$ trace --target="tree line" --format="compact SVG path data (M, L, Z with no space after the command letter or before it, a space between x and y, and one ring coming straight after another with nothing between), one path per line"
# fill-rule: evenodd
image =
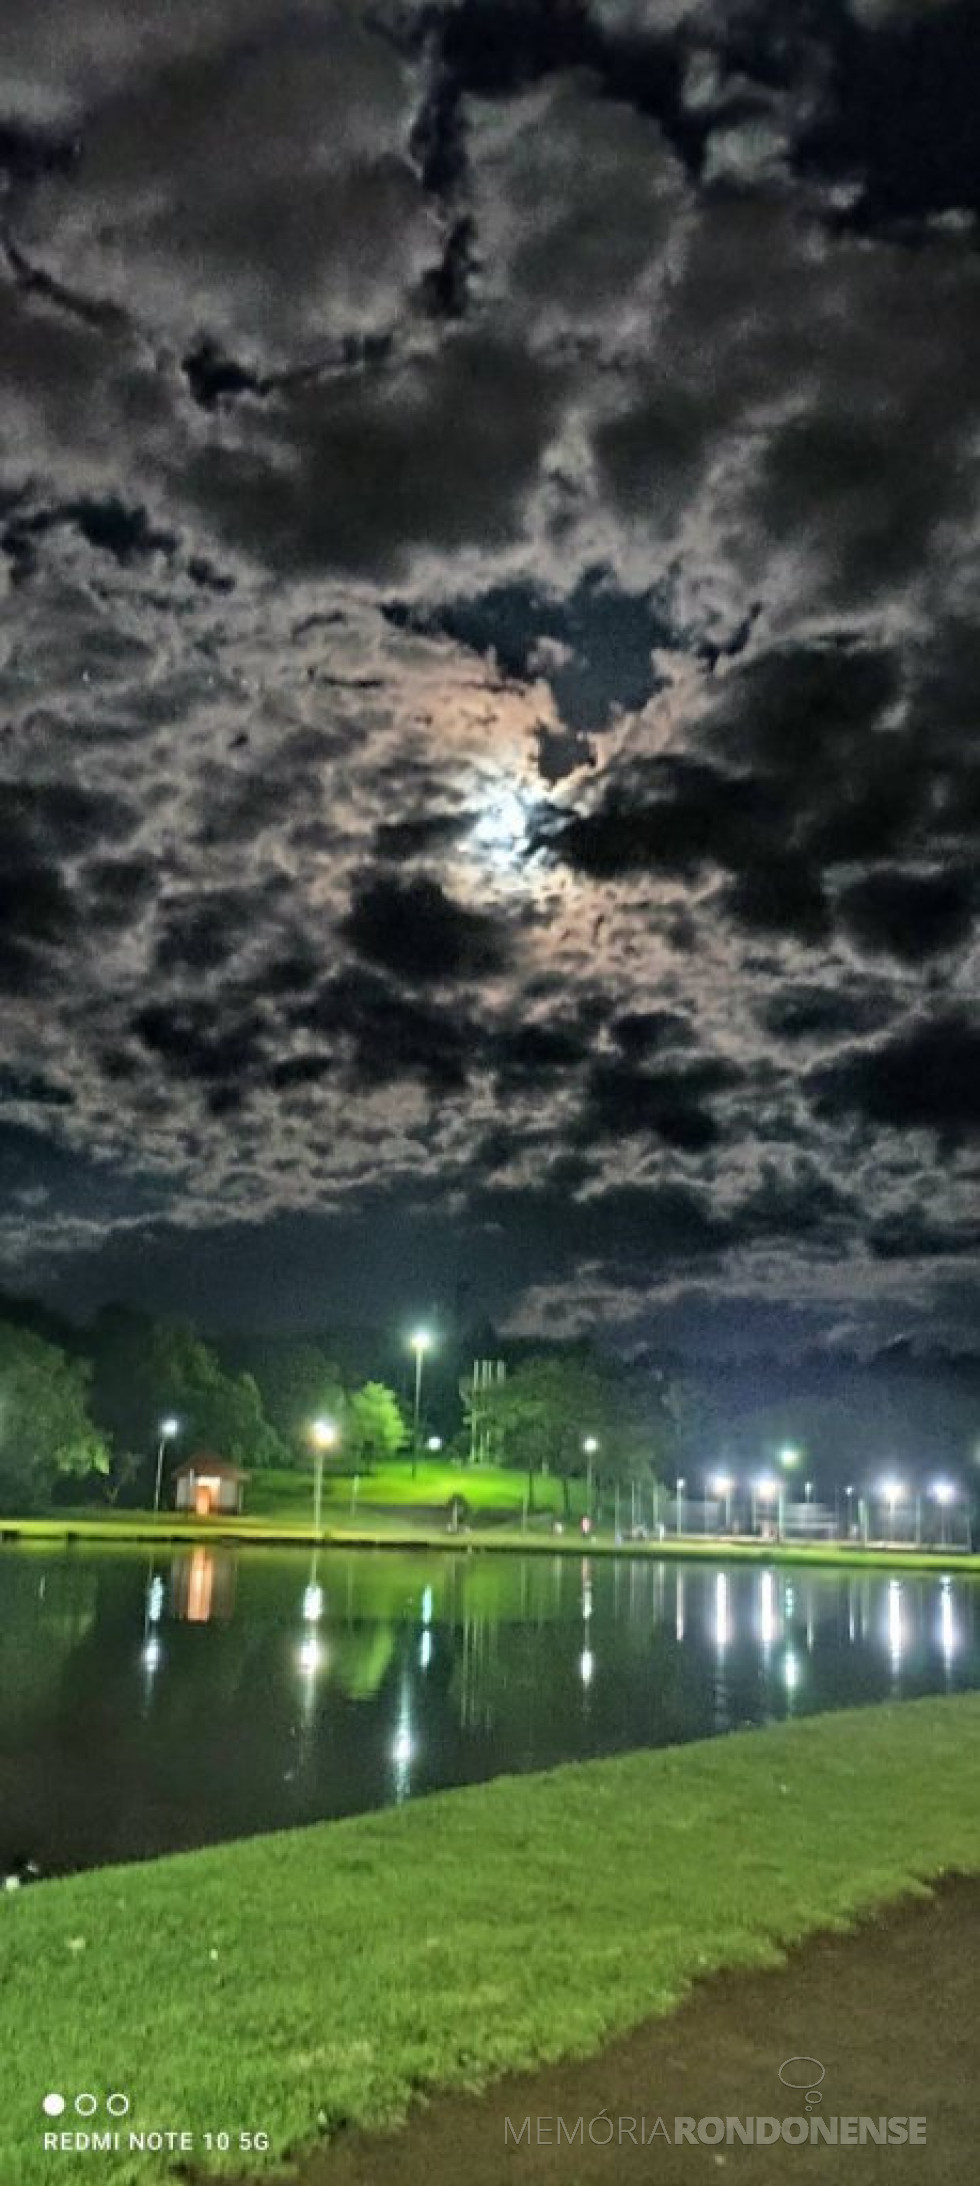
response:
M181 1458L206 1450L250 1470L291 1468L311 1464L313 1421L328 1417L337 1427L336 1467L361 1471L415 1451L411 1401L379 1378L357 1378L328 1345L309 1340L247 1339L207 1341L187 1323L163 1320L124 1306L105 1307L84 1331L24 1305L0 1305L0 1512L29 1512L51 1504L95 1500L140 1506L150 1500L163 1422L173 1420L179 1428L165 1449L167 1475ZM589 1473L606 1481L659 1477L678 1430L678 1390L661 1375L639 1376L581 1343L527 1355L518 1346L504 1377L488 1392L461 1375L450 1398L445 1374L436 1402L441 1455L465 1463L473 1454L475 1413L479 1412L481 1456L526 1474L532 1505L534 1477L550 1472L568 1485Z
M29 1315L0 1319L0 1511L36 1511L56 1501L93 1499L138 1504L148 1501L164 1421L172 1419L179 1430L167 1447L168 1466L202 1450L228 1458L248 1470L291 1467L309 1460L311 1420L328 1415L337 1422L345 1457L366 1467L397 1454L406 1442L406 1420L396 1394L381 1382L351 1383L324 1350L313 1342L255 1348L255 1360L249 1369L227 1360L187 1324L163 1321L125 1307L108 1307L83 1333L60 1330L61 1341L29 1324Z

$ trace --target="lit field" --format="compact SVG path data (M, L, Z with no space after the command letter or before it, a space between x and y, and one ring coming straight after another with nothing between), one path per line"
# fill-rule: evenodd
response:
M839 1713L699 1744L496 1781L373 1815L48 1884L0 1901L0 2037L5 2079L0 2174L14 2186L92 2178L141 2183L167 2176L165 2157L43 2154L41 2098L49 2090L130 2093L130 2127L190 2130L199 2158L205 2130L268 2131L273 2151L298 2151L351 2120L373 2127L398 2120L425 2089L479 2086L503 2070L593 2052L612 2034L672 2009L697 1977L720 1966L775 1964L785 1946L818 1929L833 1928L950 1870L980 1872L980 1695Z
M520 1519L527 1478L518 1471L501 1467L461 1467L445 1461L419 1460L414 1477L411 1462L401 1459L359 1476L356 1492L356 1510L380 1506L429 1509L448 1506L453 1497L462 1496L474 1512L507 1512ZM254 1472L247 1486L247 1504L254 1516L294 1513L308 1520L311 1510L313 1485L311 1472ZM325 1468L323 1484L323 1510L328 1523L333 1513L351 1512L353 1481L348 1475L334 1476ZM534 1506L537 1513L562 1513L564 1505L562 1482L553 1476L535 1479ZM569 1483L572 1511L584 1508L584 1485L578 1481Z

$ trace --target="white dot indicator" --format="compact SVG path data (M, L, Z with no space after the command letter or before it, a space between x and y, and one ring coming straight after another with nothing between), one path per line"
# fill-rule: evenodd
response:
M66 2107L66 2098L58 2092L50 2092L43 2098L42 2107L45 2114L52 2117L59 2116L63 2113Z

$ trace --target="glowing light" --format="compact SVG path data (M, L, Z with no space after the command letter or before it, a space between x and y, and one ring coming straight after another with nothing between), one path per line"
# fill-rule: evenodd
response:
M955 1488L947 1482L936 1482L930 1491L935 1500L945 1507L955 1498Z
M755 1492L758 1499L763 1500L771 1499L778 1493L778 1484L771 1476L764 1476L755 1483Z
M431 1335L426 1329L418 1329L411 1336L409 1340L410 1346L417 1354L424 1354L431 1346Z
M587 1686L591 1684L594 1671L594 1656L591 1650L585 1648L580 1655L579 1670L582 1685Z
M392 1757L397 1765L404 1766L410 1762L413 1754L413 1743L410 1730L406 1725L400 1725L395 1735L392 1748Z
M421 1609L422 1624L427 1626L431 1623L433 1602L433 1595L431 1586L427 1585L423 1591Z
M899 1581L894 1579L889 1582L888 1599L888 1639L893 1668L897 1669L901 1662L904 1640L901 1589Z
M769 1572L762 1572L760 1579L760 1638L764 1648L771 1646L776 1635L775 1584L773 1574Z
M894 1510L895 1505L901 1500L902 1489L900 1484L890 1479L881 1484L881 1495L888 1505L890 1510Z
M161 1659L162 1649L158 1634L151 1634L143 1647L142 1658L145 1668L152 1674L158 1667Z
M800 1679L800 1669L798 1659L791 1649L787 1649L783 1663L783 1680L788 1693L793 1694L797 1690Z
M715 1633L717 1647L721 1650L727 1646L730 1636L728 1581L724 1574L718 1574L716 1578L715 1595Z
M420 1667L424 1670L428 1668L432 1657L432 1632L427 1628L421 1635L419 1651L419 1659Z
M336 1444L338 1437L338 1430L335 1422L329 1419L320 1417L313 1421L311 1432L313 1441L317 1449L325 1451L331 1448Z
M152 1623L158 1623L162 1615L164 1599L164 1584L160 1575L155 1575L151 1581L148 1591L147 1610L148 1619Z
M953 1603L949 1577L944 1577L941 1583L940 1614L940 1632L942 1650L947 1667L956 1649L957 1641L953 1615Z
M168 1416L160 1422L159 1432L161 1439L168 1440L174 1439L179 1432L181 1422L174 1416Z
M508 787L500 787L493 795L486 809L471 831L470 841L493 865L503 868L512 867L519 863L527 852L529 840L528 813L523 799L517 791Z
M729 1474L719 1473L712 1477L711 1486L714 1493L725 1497L730 1493L734 1482Z
M304 1620L309 1623L315 1623L322 1617L324 1602L323 1589L316 1582L311 1582L304 1591L302 1612Z

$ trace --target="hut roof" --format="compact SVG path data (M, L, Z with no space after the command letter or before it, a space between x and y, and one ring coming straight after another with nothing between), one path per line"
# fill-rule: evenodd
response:
M231 1461L206 1451L200 1451L185 1460L174 1469L174 1478L191 1474L202 1475L209 1475L227 1479L244 1480L249 1477L246 1471Z

